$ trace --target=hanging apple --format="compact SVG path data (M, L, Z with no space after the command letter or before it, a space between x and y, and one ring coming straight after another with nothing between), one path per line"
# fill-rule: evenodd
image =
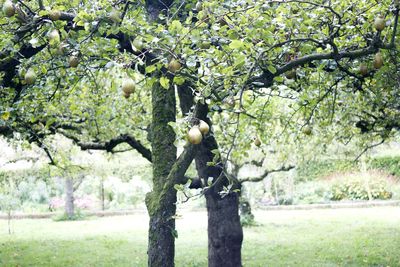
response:
M14 16L15 12L15 7L13 3L11 1L7 0L8 1L5 1L3 5L2 10L5 15L5 16L10 17Z
M128 78L127 78L123 80L122 85L122 90L125 94L129 94L129 95L133 93L135 90L135 83L132 79Z
M51 10L49 13L49 17L52 21L56 21L60 19L61 15L61 12L58 10Z
M374 68L377 69L381 68L383 65L383 58L381 53L379 52L375 54L373 64Z
M174 59L172 60L171 60L168 66L168 70L173 73L178 72L181 67L182 66L180 62L178 60Z
M73 68L76 68L78 66L79 62L79 58L76 56L70 56L69 59L69 66Z
M48 35L50 45L52 45L59 44L60 42L60 35L57 29L55 29L51 31Z
M256 136L254 139L254 145L258 147L261 145L261 140Z
M309 125L305 125L307 126L304 126L302 131L303 131L304 134L308 136L312 134L312 129Z
M289 79L294 79L296 76L296 70L292 69L285 73L286 78Z
M191 144L200 144L202 140L202 134L198 126L195 126L191 128L188 133L188 139Z
M209 126L205 121L201 120L200 119L199 127L198 125L200 132L204 135L206 135L209 131L210 127Z
M385 28L386 24L386 23L383 16L381 15L380 15L375 19L374 24L374 26L377 31L381 31Z
M197 2L195 7L196 11L200 12L203 8L203 3L200 1Z
M120 12L116 9L112 9L110 13L109 12L109 17L112 21L116 23L120 21Z
M24 79L26 84L30 85L34 83L35 83L36 79L36 74L34 70L33 69L29 69L25 74Z
M369 75L368 74L368 67L364 64L360 64L359 69L360 74L363 76Z
M134 49L134 50L139 51L143 50L144 46L144 44L141 38L137 38L133 40L132 43L131 43Z

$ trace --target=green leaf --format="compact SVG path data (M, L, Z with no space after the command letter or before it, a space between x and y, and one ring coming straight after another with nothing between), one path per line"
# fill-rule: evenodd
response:
M7 121L10 117L10 112L6 111L8 112L4 112L1 117L3 120Z
M151 73L155 71L156 69L156 65L149 65L151 66L147 66L145 69L146 73Z
M244 45L244 43L240 40L231 40L233 41L229 44L229 48L234 49L238 49L243 47Z
M171 233L173 236L173 237L177 239L178 238L178 234L177 230L173 229L171 229Z
M268 65L267 69L273 74L275 74L277 70L276 69L274 66L270 65Z
M185 81L185 79L181 76L175 76L173 80L173 83L177 85L182 85Z
M163 88L168 89L169 89L169 84L170 80L166 77L165 78L164 76L160 78L160 83Z
M172 32L176 32L178 33L182 30L182 26L180 22L181 21L175 20L173 21L172 22L169 27L169 30Z

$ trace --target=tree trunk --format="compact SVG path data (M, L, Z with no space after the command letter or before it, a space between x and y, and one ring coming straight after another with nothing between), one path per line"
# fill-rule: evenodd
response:
M174 146L175 134L173 130L167 123L175 121L176 113L176 104L175 93L173 89L166 90L157 83L152 87L152 124L151 135L153 168L153 190L146 197L146 204L150 218L149 227L148 254L148 267L169 267L174 266L175 241L173 236L176 234L174 217L176 210L176 192L174 188L164 188L169 174L176 159L177 148Z
M212 162L214 155L211 151L218 149L218 145L213 135L209 135L203 142L195 159L199 177L205 180L206 185L209 177L213 177L213 187L205 193L206 198L208 217L208 267L238 267L242 266L241 261L241 247L243 239L243 232L239 215L239 194L235 192L231 192L223 198L219 193L224 185L228 185L229 182L227 178L222 172L223 166L219 165L215 166L208 166L206 162ZM204 120L211 126L211 122L206 116L208 112L208 107L204 105L201 119ZM232 189L239 189L240 184L236 183ZM216 180L221 181L215 185Z
M208 217L208 267L218 267L222 266L227 267L241 267L241 247L243 238L243 234L238 211L238 197L237 193L232 193L222 198L220 196L217 192L206 194Z
M66 178L65 183L65 212L68 218L70 219L74 217L74 198L73 193L74 195L73 180L70 178Z
M228 180L222 173L221 183L215 186L205 194L207 206L208 218L208 267L241 267L241 247L243 239L243 231L240 223L238 193L233 192L222 198L219 194L223 185L227 185ZM208 184L208 178L212 176L214 183L221 174L223 166L208 166L206 162L212 162L214 155L211 151L219 147L211 131L208 136L204 138L197 153L195 158L196 166L199 178L204 180L204 184ZM180 100L180 107L183 114L187 114L193 105L193 93L186 84L178 88L178 92ZM207 118L208 110L208 105L203 105L199 107L198 118L208 123L211 130L212 122ZM236 184L233 188L240 189L240 184Z
M162 266L169 267L174 266L175 244L175 238L177 234L175 227L175 221L174 216L176 213L176 191L172 190L169 194L168 200L164 199L160 205L156 205L155 210L150 215L148 249L148 267L157 267ZM158 198L154 197L151 201L156 202Z
M8 210L7 213L8 229L8 234L11 235L11 221L12 217L11 214L11 210Z
M105 179L101 178L100 183L100 196L101 206L101 210L104 211L105 209L105 195L104 184L104 180Z

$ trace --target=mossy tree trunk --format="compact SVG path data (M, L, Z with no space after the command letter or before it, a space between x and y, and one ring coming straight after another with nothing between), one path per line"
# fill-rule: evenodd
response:
M167 123L175 121L176 113L176 104L175 93L173 89L166 90L157 83L152 90L152 125L151 134L152 148L153 170L153 190L146 197L146 204L150 218L149 227L148 252L148 266L153 267L166 266L164 267L174 266L174 246L175 222L174 217L176 210L176 192L174 188L164 188L169 174L176 160L177 149L174 145L175 138L175 134L173 130Z

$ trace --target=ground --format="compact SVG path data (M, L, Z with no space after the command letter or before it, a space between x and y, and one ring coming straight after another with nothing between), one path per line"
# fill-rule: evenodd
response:
M400 266L400 207L383 207L379 208L347 209L280 211L256 211L256 220L262 225L245 229L245 239L243 247L243 262L245 267L256 266ZM7 235L7 222L0 219L0 266L142 266L146 266L147 226L148 219L146 213L137 215L101 218L93 218L88 220L71 222L54 222L48 219L32 220L19 220L12 223L14 234ZM176 266L207 266L206 212L183 212L183 218L177 220L179 237L176 246Z

